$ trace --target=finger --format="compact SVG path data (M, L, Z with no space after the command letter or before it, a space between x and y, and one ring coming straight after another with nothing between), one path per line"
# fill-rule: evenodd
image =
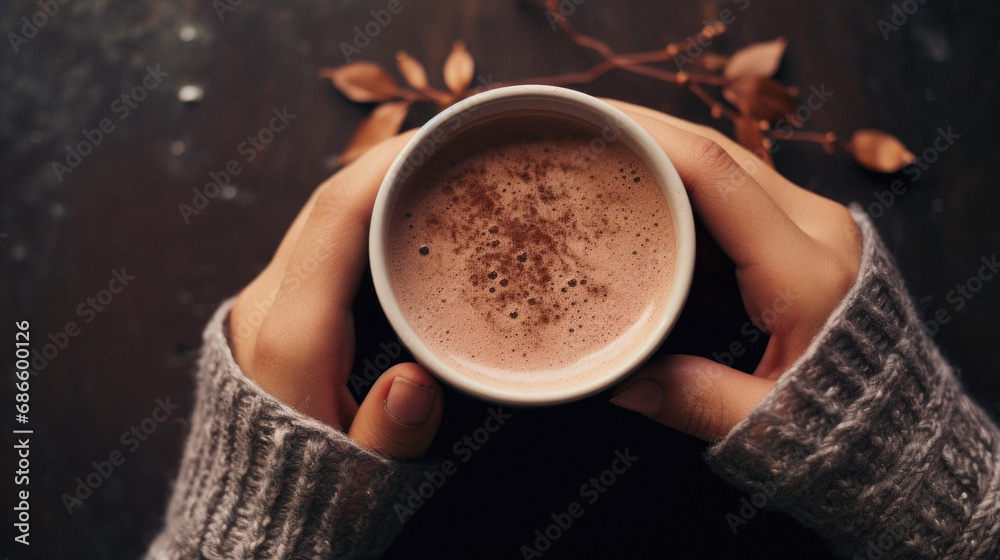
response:
M707 138L719 144L756 180L760 183L780 206L785 207L781 202L790 201L799 194L816 195L799 187L765 164L748 150L716 129L701 125L645 107L611 99L604 100L621 110L638 122L652 119Z
M853 282L860 263L860 234L852 217L844 206L794 185L743 148L717 131L648 109L610 100L652 133L674 162L683 178L706 179L701 186L688 184L696 208L727 253L742 268L736 272L748 311L757 317L781 294L792 292L803 295L802 308L818 311L809 325L796 325L787 315L781 325L786 331L798 330L797 338L808 341L825 319L831 300L835 304ZM695 159L678 146L691 134L709 138L708 146L693 144ZM698 151L728 170L720 173L697 159ZM741 255L741 249L722 242L727 235L752 251ZM734 179L727 185L725 175L739 175L746 172L754 183ZM726 150L730 157L723 157L718 146ZM764 192L771 202L760 197L759 192ZM815 305L817 297L824 300Z
M611 403L642 414L657 422L710 442L723 437L761 401L774 386L774 381L746 374L701 357L676 355L654 360L614 390Z
M792 220L801 229L816 239L830 232L832 227L841 225L847 212L842 205L814 193L791 182L748 150L720 132L712 128L694 123L644 107L606 98L607 102L617 107L641 124L652 119L707 138L721 145L733 159L754 178L775 202Z
M377 380L360 406L348 432L349 436L362 446L385 456L401 459L419 458L426 452L438 430L443 412L443 399L440 385L421 367L414 363L403 363L390 368Z
M245 356L246 350L255 347L262 321L261 315L266 315L272 309L286 275L292 275L289 288L299 288L303 277L320 269L322 260L334 249L321 238L312 237L308 246L299 245L307 224L313 215L313 210L319 197L331 189L343 194L344 199L361 208L361 219L365 218L364 205L368 204L368 217L379 185L392 159L415 131L411 131L387 140L368 151L357 160L329 178L314 191L285 234L269 264L247 287L241 294L233 310L234 323L238 323L241 327L234 345L238 359ZM358 226L351 226L345 233L348 245L357 243ZM254 314L258 316L254 322L255 329L249 329L241 319ZM354 270L347 270L348 276L341 285L352 282L357 275ZM356 260L359 256L356 249L353 253ZM297 257L293 263L293 255Z
M339 375L335 383L346 380L353 354L350 309L360 279L367 262L368 227L375 196L389 166L407 137L398 136L366 152L363 156L322 185L290 231L268 271L280 276L276 290L273 278L260 280L271 284L271 291L260 289L265 293L274 293L273 302L252 346L255 353L276 345L285 345L284 356L294 356L293 361L273 370L301 371L318 361ZM297 332L301 335L290 341L287 332Z
M375 195L388 167L407 141L415 134L416 128L386 140L366 152L362 156L322 183L312 194L291 225L274 256L272 263L283 269L286 265L306 226L307 221L321 195L330 188L339 189L346 183L350 197L360 203L363 211L366 203L369 214L374 202ZM369 180L374 173L377 182L373 191Z
M717 143L760 184L783 210L790 215L797 214L800 209L811 206L826 199L791 182L748 150L716 129L690 122L649 108L613 100L607 101L620 109L634 119L643 120L652 119L707 138Z
M638 115L639 123L653 136L670 158L681 177L695 208L722 248L739 267L748 269L760 266L775 270L795 261L794 257L805 253L808 238L792 221L753 177L748 173L717 143L700 135L677 128L660 120Z
M337 427L346 426L353 412L353 402L345 385L354 354L354 335L350 306L366 261L367 228L375 196L387 169L409 135L399 135L373 148L318 188L286 234L272 262L240 295L230 315L234 333L233 347L236 360L248 375L267 391L303 412Z

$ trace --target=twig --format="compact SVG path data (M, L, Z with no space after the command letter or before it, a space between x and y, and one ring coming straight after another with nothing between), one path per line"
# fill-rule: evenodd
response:
M711 113L714 118L720 118L724 116L732 121L741 118L739 114L733 111L709 95L702 87L697 84L689 84L688 88L704 102L709 106Z
M735 123L742 115L723 104L707 92L701 85L724 87L733 82L723 75L712 73L691 73L681 70L673 72L653 67L647 64L667 61L683 51L699 46L725 32L727 27L720 22L707 25L695 36L689 37L683 41L669 44L663 49L625 54L618 54L605 42L580 32L565 16L559 15L558 0L546 0L544 5L557 22L561 30L578 45L593 50L606 59L588 70L558 76L521 80L513 83L520 84L532 83L550 85L565 85L591 82L605 73L616 68L652 78L686 87L708 106L714 118L726 118ZM812 142L822 145L827 152L832 153L836 145L836 135L830 131L825 133L783 129L779 131L767 129L763 131L764 138ZM728 58L717 54L700 52L686 61L712 71L725 67Z

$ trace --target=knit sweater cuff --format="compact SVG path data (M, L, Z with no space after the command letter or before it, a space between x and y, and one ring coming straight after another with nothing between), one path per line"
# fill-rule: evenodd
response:
M342 432L305 416L266 393L242 373L233 358L226 336L228 316L232 300L223 304L205 330L204 343L197 376L197 398L189 436L168 511L166 526L146 554L149 559L200 558L347 558L379 556L403 526L391 508L401 489L415 474L415 467L395 462L361 449Z
M957 379L924 330L892 260L866 215L853 209L863 237L863 257L857 281L807 351L779 380L776 386L742 423L707 450L706 459L712 469L729 482L753 495L753 506L783 511L819 533L840 557L853 558L1000 558L1000 434L987 415L964 394ZM734 530L747 519L728 519Z

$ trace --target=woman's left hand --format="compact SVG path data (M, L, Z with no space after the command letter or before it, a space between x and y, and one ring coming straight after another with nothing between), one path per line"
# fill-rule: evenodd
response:
M425 453L437 431L443 410L441 385L416 363L403 363L390 368L375 383L359 407L347 386L355 351L355 336L351 306L367 262L368 228L377 191L391 163L412 133L404 133L381 143L327 180L315 191L288 230L270 263L239 295L230 315L230 336L234 357L245 374L269 393L303 413L341 430L363 447L393 458L417 458Z

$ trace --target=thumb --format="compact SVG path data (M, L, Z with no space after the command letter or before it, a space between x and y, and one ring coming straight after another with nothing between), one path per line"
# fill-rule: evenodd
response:
M723 437L759 403L774 386L774 381L746 374L705 358L681 355L673 355L653 360L634 375L614 389L611 403L642 414L657 422L710 442Z
M348 436L364 447L382 455L398 459L413 459L421 457L427 450L437 432L443 413L443 400L441 386L422 367L414 363L402 363L390 368L377 380L360 406L348 432Z

